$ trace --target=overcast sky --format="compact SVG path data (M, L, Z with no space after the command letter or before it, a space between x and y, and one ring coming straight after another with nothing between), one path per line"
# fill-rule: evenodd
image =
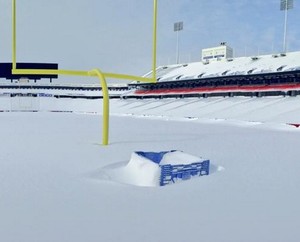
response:
M17 0L17 31L18 41L17 60L25 62L58 62L61 69L78 69L87 70L97 67L106 72L113 72L142 75L151 69L152 29L153 0ZM158 65L162 65L174 63L176 59L176 33L172 31L174 22L184 21L184 29L180 34L180 58L181 62L199 61L201 56L201 49L215 46L224 41L234 49L235 56L266 54L282 51L283 47L284 12L279 10L280 0L171 0L158 0ZM6 62L11 61L11 0L0 0L0 62ZM300 4L299 0L294 0L294 8L288 12L288 51L300 51L300 30L299 26L300 18Z

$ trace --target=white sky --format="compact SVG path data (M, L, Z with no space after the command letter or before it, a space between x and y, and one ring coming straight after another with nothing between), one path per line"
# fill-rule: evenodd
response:
M60 67L66 69L79 69L88 70L96 67L108 72L117 72L141 75L147 72L151 67L152 29L152 16L153 0L147 0L54 0L50 1L42 0L17 0L18 22L17 26L18 40L18 49L17 56L19 61L30 62L58 62ZM180 55L183 62L200 60L200 53L202 48L211 47L225 41L234 48L236 56L263 54L282 51L284 14L279 9L280 0L253 1L241 0L226 1L222 0L201 1L197 0L159 0L158 29L158 65L175 63L176 35L173 31L173 22L184 21L184 30L180 34ZM0 62L11 61L11 1L0 0ZM300 49L300 30L297 26L300 20L298 1L294 0L294 10L289 11L288 40L288 50L293 51Z

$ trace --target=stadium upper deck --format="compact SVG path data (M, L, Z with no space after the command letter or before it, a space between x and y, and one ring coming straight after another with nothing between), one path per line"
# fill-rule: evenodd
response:
M227 95L231 96L242 95L250 96L281 95L300 95L300 52L291 52L279 54L247 57L230 58L217 61L192 63L158 67L157 74L158 83L154 84L147 84L133 83L129 86L138 89L125 97L161 97L188 96L218 96ZM150 71L146 76L151 75Z

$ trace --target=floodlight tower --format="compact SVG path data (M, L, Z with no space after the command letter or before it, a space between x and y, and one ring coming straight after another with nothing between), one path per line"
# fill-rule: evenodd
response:
M287 14L288 10L293 8L293 0L280 0L280 9L281 11L285 11L285 16L284 31L283 48L283 52L286 53L287 49L286 37L287 33L287 19L288 15Z
M177 32L177 38L176 53L176 63L179 64L179 32L183 30L183 22L177 22L175 23L174 24L174 32Z

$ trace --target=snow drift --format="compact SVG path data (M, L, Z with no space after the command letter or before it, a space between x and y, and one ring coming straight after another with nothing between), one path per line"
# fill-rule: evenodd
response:
M153 152L146 152L138 151L132 153L130 161L125 165L104 168L103 170L105 177L111 180L123 183L139 186L144 186L151 187L162 186L178 182L183 180L187 180L193 177L207 175L209 174L209 161L180 151L172 150L173 151Z

